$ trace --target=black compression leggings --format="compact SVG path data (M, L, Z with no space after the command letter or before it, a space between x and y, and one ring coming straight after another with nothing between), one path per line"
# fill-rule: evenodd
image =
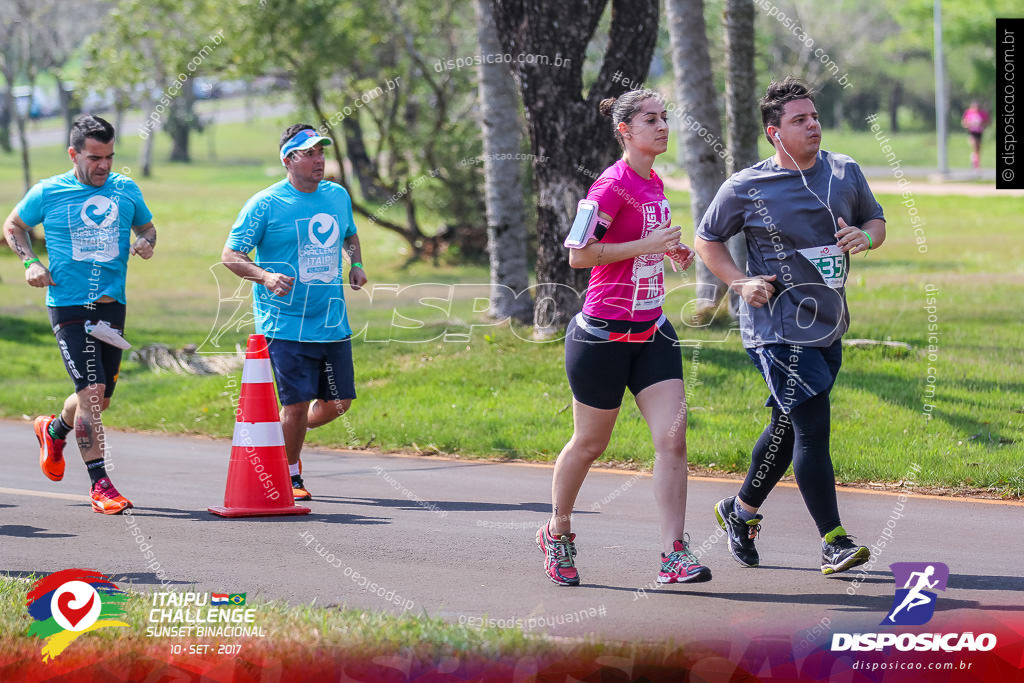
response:
M754 446L750 468L739 493L740 500L753 507L760 507L792 462L799 490L821 536L831 531L840 525L835 486L834 472L829 449L830 427L830 400L828 392L822 392L794 407L787 416L777 408L773 408L771 421Z

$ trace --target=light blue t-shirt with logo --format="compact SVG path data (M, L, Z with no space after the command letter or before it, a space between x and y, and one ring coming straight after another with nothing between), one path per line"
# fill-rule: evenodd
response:
M340 341L351 336L345 303L342 261L343 241L356 233L350 196L341 185L322 180L315 192L300 192L286 178L256 194L242 208L225 244L229 248L246 254L253 252L254 263L271 272L282 273L294 278L292 289L283 297L272 294L261 283L253 286L253 304L256 332L271 338L308 342Z
M104 296L109 296L121 303L126 303L125 286L127 263L132 242L131 228L148 224L153 218L136 183L127 176L111 172L103 185L98 187L81 183L72 170L37 182L16 206L16 213L27 226L43 224L48 256L48 267L55 284L47 288L47 306L87 305Z

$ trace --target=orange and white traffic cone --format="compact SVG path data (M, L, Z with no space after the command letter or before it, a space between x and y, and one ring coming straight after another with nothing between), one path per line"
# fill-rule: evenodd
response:
M267 343L263 335L255 334L249 337L243 370L225 494L224 506L209 506L209 512L224 517L233 517L308 514L310 509L294 503L284 442Z

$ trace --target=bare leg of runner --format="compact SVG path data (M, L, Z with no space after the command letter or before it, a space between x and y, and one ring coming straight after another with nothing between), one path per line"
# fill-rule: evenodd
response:
M341 399L326 401L321 399L317 399L310 403L307 414L307 427L311 429L324 425L343 415L349 409L352 399Z
M66 399L62 413L66 422L74 427L76 440L84 462L89 463L103 458L105 438L101 414L109 405L109 398L104 398L105 384L92 384ZM69 413L73 420L67 420Z
M584 405L573 398L574 434L559 455L553 473L552 490L553 512L549 527L551 535L557 537L571 533L570 517L579 491L591 466L603 453L609 442L619 409L603 410Z
M684 384L680 379L670 379L647 387L636 396L636 402L650 429L655 449L654 479L655 497L659 508L661 537L664 553L669 554L673 549L673 541L683 539L687 494L687 457L685 436L687 420Z
M309 403L304 402L282 406L280 414L282 429L284 435L285 447L289 465L293 465L298 463L304 441L308 420Z

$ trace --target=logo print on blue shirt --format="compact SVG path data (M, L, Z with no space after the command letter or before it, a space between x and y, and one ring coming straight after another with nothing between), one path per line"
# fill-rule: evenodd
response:
M119 228L119 213L117 199L101 195L94 195L87 200L79 207L75 205L69 206L69 227L72 245L72 259L78 261L89 260L103 262L115 260L119 254L118 236Z
M318 213L307 221L297 220L300 238L299 253L299 280L304 283L316 281L331 283L337 278L340 259L340 227L337 219L332 214ZM308 223L303 230L303 221ZM308 239L301 239L304 233Z

